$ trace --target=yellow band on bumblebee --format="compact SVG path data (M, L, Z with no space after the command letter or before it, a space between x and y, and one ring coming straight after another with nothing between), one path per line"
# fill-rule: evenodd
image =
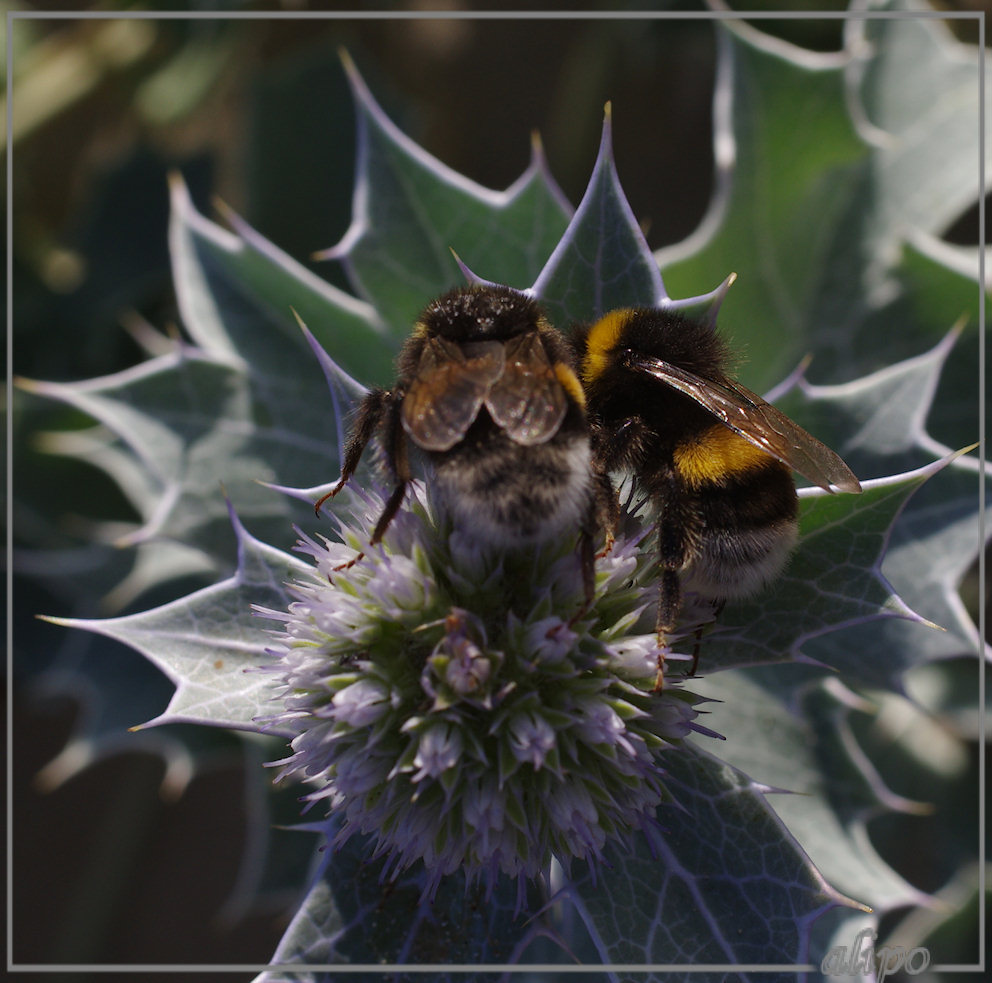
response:
M558 362L553 366L556 377L569 396L584 410L586 405L585 394L580 381L570 366L562 362Z
M674 463L685 481L691 486L696 487L707 483L718 482L725 477L767 464L775 459L722 424L717 424L702 433L698 438L678 445L674 453Z
M606 314L590 328L586 343L586 351L581 368L582 381L587 385L599 377L609 365L611 351L615 349L625 328L635 313L632 309L617 309Z

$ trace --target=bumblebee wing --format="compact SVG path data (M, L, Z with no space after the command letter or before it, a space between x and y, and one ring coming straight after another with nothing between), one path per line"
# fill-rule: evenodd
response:
M628 368L650 376L688 396L710 412L728 427L757 447L828 491L861 492L860 482L838 455L761 397L730 379L715 381L707 380L655 357L628 351L624 361Z
M505 343L505 364L502 374L492 387L485 401L493 420L517 443L524 445L535 445L547 441L558 431L567 410L567 397L537 331L529 331Z
M502 372L504 361L502 345L497 342L484 342L473 345L471 353L466 355L457 345L435 337L427 340L419 362L417 374L408 387L401 409L402 425L409 436L419 447L431 451L446 451L460 441L474 421L491 386Z

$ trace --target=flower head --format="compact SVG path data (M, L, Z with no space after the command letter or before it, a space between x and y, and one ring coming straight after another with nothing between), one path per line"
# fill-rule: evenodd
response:
M607 841L649 824L665 794L660 751L675 747L694 725L696 698L676 684L654 693L659 643L652 630L652 557L638 548L644 532L635 514L609 554L597 561L595 598L586 605L575 543L555 542L516 553L485 550L453 528L442 506L417 484L378 546L368 542L382 500L373 493L352 491L350 517L339 519L341 542L303 536L297 548L314 559L313 575L291 588L295 599L287 612L260 612L283 623L267 670L280 678L282 706L268 722L295 735L279 774L311 785L308 801L326 801L339 820L337 843L357 833L371 834L394 870L423 860L433 881L462 867L472 880L499 871L514 877L536 877L553 859L599 858Z

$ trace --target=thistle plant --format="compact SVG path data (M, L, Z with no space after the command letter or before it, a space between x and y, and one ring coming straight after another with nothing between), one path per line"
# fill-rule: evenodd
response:
M185 339L162 340L150 361L113 377L72 384L24 382L22 387L85 412L103 427L50 441L55 450L88 457L113 476L142 518L122 539L136 558L121 599L203 570L223 579L147 611L100 619L51 619L130 644L176 684L168 709L134 729L147 740L165 723L250 732L263 748L257 777L271 804L288 789L300 809L290 836L314 840L314 866L293 868L302 898L262 983L330 978L328 972L277 965L384 964L544 964L569 960L619 965L816 966L831 948L900 909L932 903L881 856L866 833L870 817L921 813L928 782L948 787L947 763L912 738L942 728L957 753L968 739L967 711L952 693L973 683L977 633L957 590L977 554L977 461L958 452L974 441L977 254L949 248L937 238L978 193L978 176L951 165L976 144L959 100L977 101L975 61L929 20L852 20L849 60L828 66L741 28L720 27L715 121L719 174L706 234L653 254L623 193L613 158L610 114L585 194L574 212L556 186L538 147L525 174L502 196L477 188L417 147L385 116L353 66L346 64L359 124L354 224L329 257L344 265L353 295L319 280L226 208L222 226L196 211L180 178L172 181L170 246ZM562 331L619 306L671 306L710 313L752 356L741 377L844 456L865 486L857 498L801 488L800 540L784 574L758 596L729 604L714 624L710 606L688 596L679 630L666 640L666 687L657 689L656 576L650 507L628 483L617 540L596 558L593 599L586 599L576 542L567 538L513 551L479 547L420 475L380 544L369 543L387 491L374 467L361 470L316 520L311 506L336 480L351 412L367 386L389 384L393 357L425 302L468 277L528 290ZM945 136L922 177L906 81L923 73L946 98L933 110ZM973 859L963 854L936 891L966 912ZM901 924L903 945L940 945L939 932L911 917ZM890 762L913 760L919 779L897 793L885 783ZM701 635L700 676L684 675ZM946 839L956 818L937 810ZM660 969L651 979L697 978Z
M377 549L366 546L383 500L358 492L354 517L339 526L340 541L303 537L298 548L315 564L312 576L291 586L289 610L260 609L261 616L282 623L269 670L284 688L282 707L267 723L294 734L291 756L280 762L280 778L293 778L315 789L304 798L327 805L339 828L333 841L340 843L357 833L371 834L389 872L422 862L430 889L458 869L493 886L500 871L512 878L538 879L554 859L566 867L573 858L601 859L606 843L652 822L664 792L660 751L678 745L697 725L693 696L676 685L654 694L658 642L653 632L635 630L647 605L644 587L654 581L640 535L625 536L601 562L595 600L585 604L578 557L568 541L516 557L480 548L433 503L416 494Z

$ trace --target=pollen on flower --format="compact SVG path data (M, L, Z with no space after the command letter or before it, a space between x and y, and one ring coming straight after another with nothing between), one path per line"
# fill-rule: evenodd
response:
M696 699L676 683L654 693L658 651L650 606L655 596L650 560L636 547L643 534L637 522L597 564L596 597L586 606L575 543L555 542L530 550L523 559L487 552L452 527L441 506L417 483L379 545L367 547L382 500L371 492L349 491L350 512L338 517L340 542L302 535L297 549L313 561L312 575L292 586L288 611L258 611L277 624L266 671L279 679L281 696L266 723L292 736L290 754L276 763L279 778L302 782L309 805L323 802L335 818L335 843L368 833L393 872L423 861L430 885L459 868L473 881L500 873L527 879L545 872L552 860L598 859L608 841L649 825L665 794L662 754L695 728ZM341 569L362 550L360 561Z

